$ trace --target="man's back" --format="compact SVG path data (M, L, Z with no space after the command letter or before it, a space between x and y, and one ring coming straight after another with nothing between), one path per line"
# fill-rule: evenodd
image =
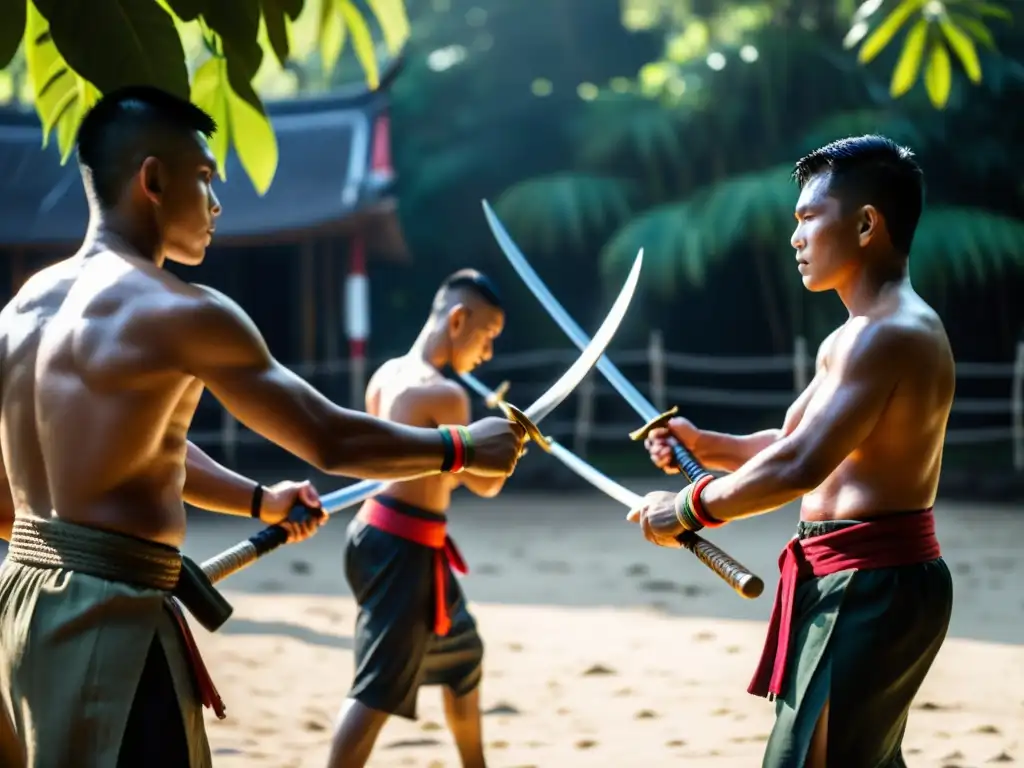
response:
M955 367L947 336L938 315L907 286L884 298L873 313L850 320L823 343L819 358L818 381L803 418L808 419L825 406L854 375L848 361L858 345L879 344L883 335L900 338L892 347L900 353L879 366L872 377L885 377L896 371L896 384L872 431L817 489L803 498L802 519L862 518L884 513L931 507L936 497L947 423L955 388ZM861 382L864 387L873 386L870 378Z
M454 385L433 367L411 355L385 361L372 376L367 385L366 396L367 413L399 423L422 427L437 427L436 409L438 402L451 399ZM397 499L422 509L442 513L448 508L452 491L459 483L452 475L438 475L391 483L386 492Z
M3 372L2 415L3 454L17 513L45 518L55 517L177 546L183 540L185 519L181 496L188 425L203 386L169 364L155 319L174 316L175 305L187 302L199 291L149 263L108 252L70 258L34 275L0 313L0 352Z

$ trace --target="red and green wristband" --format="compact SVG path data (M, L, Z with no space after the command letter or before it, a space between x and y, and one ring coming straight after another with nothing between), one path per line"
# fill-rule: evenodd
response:
M469 429L461 425L440 425L438 429L441 435L444 448L444 457L441 468L441 473L459 473L472 465L474 456L474 445Z
M705 527L712 528L720 527L726 523L716 519L706 512L700 499L700 495L703 490L714 478L710 475L705 475L679 492L675 499L675 513L678 520L683 527L691 531L697 531Z

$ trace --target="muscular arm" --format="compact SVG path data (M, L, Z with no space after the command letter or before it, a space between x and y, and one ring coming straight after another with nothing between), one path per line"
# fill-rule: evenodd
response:
M694 452L707 469L734 472L763 451L794 432L800 423L809 403L819 388L824 377L824 358L826 347L831 341L831 335L820 347L817 359L815 376L805 389L788 409L781 429L769 429L746 435L737 435L701 430L694 446Z
M730 475L715 480L706 487L701 498L708 513L716 518L727 521L768 512L794 500L817 487L870 435L887 404L906 365L913 364L915 343L912 332L889 324L863 329L852 342L849 350L833 362L833 367L818 385L816 396L823 404L805 414L792 433L777 441Z
M470 403L465 391L462 387L447 381L432 398L430 405L431 412L436 424L455 424L464 425L469 423L470 413ZM476 475L466 470L454 476L459 483L479 497L492 498L498 495L505 483L506 477L487 477Z
M255 481L245 477L217 463L192 442L188 442L185 465L186 473L184 488L184 500L193 506L209 511L238 516L250 516Z
M163 331L170 354L178 366L198 377L234 417L251 429L326 473L369 479L407 479L439 473L445 450L438 430L411 427L387 421L333 404L313 387L275 360L251 319L230 299L210 289L201 299L174 311L174 317L165 318L167 329Z

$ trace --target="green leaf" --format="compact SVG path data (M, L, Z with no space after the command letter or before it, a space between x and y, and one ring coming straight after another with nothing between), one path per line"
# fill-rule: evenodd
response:
M232 140L242 166L249 177L257 193L262 196L269 189L275 174L278 161L278 148L273 128L267 116L261 111L254 108L249 99L240 96L232 89L227 90L227 108Z
M904 46L897 64L893 72L890 87L890 93L893 98L897 98L908 92L917 80L925 48L929 25L925 19L920 19L915 24L905 38Z
M351 36L355 54L364 71L367 82L371 90L375 90L379 85L379 70L371 32L363 16L350 0L337 0L339 10Z
M924 0L902 0L899 4L868 37L862 45L857 58L862 65L871 61L888 44L903 25L913 14L921 10Z
M1012 21L1012 13L1007 9L994 3L980 2L972 2L971 8L982 15L993 16L1008 21Z
M252 76L249 72L247 63L237 57L233 58L225 56L228 81L234 94L247 102L253 110L260 114L264 114L264 108L261 100L252 85Z
M99 97L98 91L70 68L54 44L49 32L48 23L33 4L27 4L25 40L25 59L37 113L44 128L42 132L42 148L48 146L50 133L56 127L56 136L63 163L69 158L73 150L75 134L85 112Z
M931 52L925 73L925 84L928 95L932 103L936 108L941 109L947 104L950 93L952 83L951 62L949 53L941 41L936 40L931 47Z
M228 59L230 65L229 74L250 81L257 73L262 63L263 52L258 40L261 15L260 0L209 0L201 16L211 30L216 33L222 43L224 56Z
M410 26L403 0L368 0L369 6L381 27L382 32L389 54L394 55L399 51L408 39L410 32Z
M205 0L164 0L174 14L180 19L185 22L194 21L205 9L206 4Z
M331 77L344 46L346 35L346 29L341 16L336 7L336 0L322 0L319 30L319 46L322 71L327 79Z
M285 68L289 54L289 43L285 8L281 0L262 0L262 7L263 19L269 41L272 49L281 66Z
M127 85L144 84L158 87L183 98L189 97L188 73L181 41L171 16L157 2L132 0L31 0L36 8L47 20L55 44L72 69L102 92L108 92ZM84 34L83 19L89 19L89 34Z
M982 72L976 49L970 37L961 30L947 18L940 19L940 25L952 49L959 59L969 79L975 83L981 82Z
M950 18L955 22L957 26L964 30L972 36L992 52L997 50L996 42L990 30L980 20L959 14L951 13Z
M25 31L26 25L26 7L28 0L0 0L0 42L0 69L4 68L10 63L17 51Z
M225 181L228 149L231 132L228 109L228 97L229 85L225 59L218 57L210 57L196 72L193 78L191 94L191 101L209 114L217 124L217 130L209 140L210 149L218 164L220 178Z
M909 262L911 278L925 293L938 293L942 288L955 284L979 285L1002 276L1010 271L1024 269L1024 222L979 208L967 207L934 206L926 208L921 217L914 239Z

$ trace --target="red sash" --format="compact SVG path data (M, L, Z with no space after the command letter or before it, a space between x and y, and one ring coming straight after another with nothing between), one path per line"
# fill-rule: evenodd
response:
M445 519L427 520L404 513L375 499L368 499L362 506L357 516L367 524L385 532L434 550L435 612L434 633L441 636L447 635L452 624L447 609L445 563L461 574L469 572L464 559L452 540L447 534Z
M749 693L771 699L780 695L784 681L792 631L792 619L797 586L802 579L823 576L847 570L862 570L897 567L927 562L938 558L941 553L936 535L932 508L918 512L896 515L845 527L829 533L804 539L794 537L780 554L779 565L781 574L771 614L766 641L758 667L748 689Z

